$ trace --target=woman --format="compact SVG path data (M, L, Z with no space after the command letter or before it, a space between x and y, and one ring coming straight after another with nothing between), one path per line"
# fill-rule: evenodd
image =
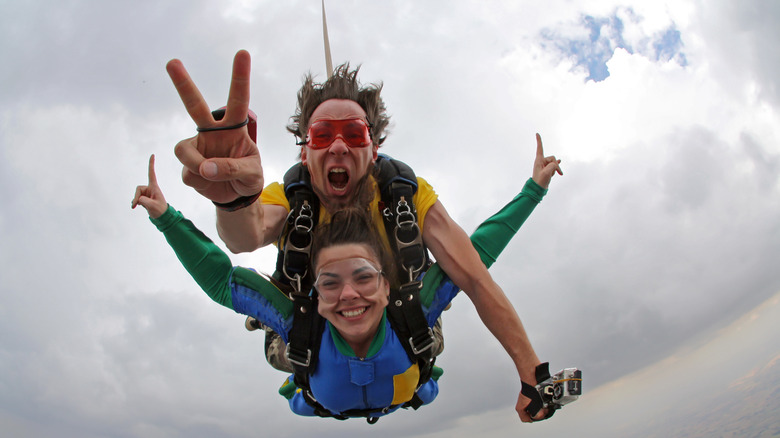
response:
M417 363L410 358L387 318L386 309L392 281L387 276L395 270L367 215L361 210L347 209L333 215L330 223L318 227L313 246L312 263L318 300L318 312L327 322L319 339L318 362L309 379L310 394L317 402L312 404L289 377L278 392L288 399L292 411L303 416L320 415L322 407L337 417L360 416L374 418L390 413L414 399L416 405L430 403L438 394L437 380L443 372L435 366L430 378L418 387L420 372ZM198 284L213 300L240 313L254 317L281 335L285 342L289 341L293 311L292 301L266 278L249 269L233 267L227 255L179 213L168 205L156 181L153 155L149 163L149 185L137 187L132 204L133 209L140 204L147 210L152 221L164 235L182 263ZM546 191L528 181L521 194L477 229L471 238L485 265L490 266ZM429 327L433 327L438 317L458 292L457 288L435 264L426 275L420 297L425 318Z
M386 310L391 288L398 285L392 278L395 271L392 258L384 248L366 209L347 208L336 212L329 222L316 227L314 236L311 268L315 278L314 287L317 293L317 313L326 320L325 328L318 334L319 345L315 370L300 380L308 380L308 387L301 391L290 378L279 391L290 400L291 410L302 415L376 418L393 411L415 398L418 404L429 404L438 394L437 380L443 372L436 367L431 379L420 384L420 368L415 360L409 357Z
M430 403L438 393L437 379L441 374L440 368L433 372L433 377L417 389L418 366L407 355L400 341L391 328L385 313L391 285L387 273L395 272L390 259L365 213L355 209L347 209L337 213L328 224L319 227L315 237L312 265L318 297L318 313L328 321L320 343L318 364L310 379L311 392L320 404L334 414L377 417L390 413L417 395L423 404ZM252 316L282 335L283 340L287 342L292 323L292 301L266 278L248 269L232 266L229 257L178 212L168 205L156 180L153 155L149 163L149 184L137 188L131 207L142 205L148 212L152 221L164 235L182 263L203 290L215 301L240 313ZM292 378L288 378L279 392L288 398L291 409L299 415L316 415L314 407L307 403L302 392L297 390Z

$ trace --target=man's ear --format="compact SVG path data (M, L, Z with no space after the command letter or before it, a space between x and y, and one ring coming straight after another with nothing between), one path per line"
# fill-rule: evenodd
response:
M307 164L307 151L306 147L302 147L301 152L301 162L303 166L306 166Z
M378 157L378 145L374 144L372 144L372 164L373 162L374 164Z

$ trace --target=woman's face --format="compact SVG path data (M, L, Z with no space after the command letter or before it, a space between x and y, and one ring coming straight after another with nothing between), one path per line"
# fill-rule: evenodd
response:
M319 285L318 292L320 296L318 308L319 313L329 321L359 356L364 356L379 326L384 310L388 303L389 284L385 277L379 273L381 267L377 257L368 246L361 244L343 244L322 249L319 253L315 270L316 281L315 286Z

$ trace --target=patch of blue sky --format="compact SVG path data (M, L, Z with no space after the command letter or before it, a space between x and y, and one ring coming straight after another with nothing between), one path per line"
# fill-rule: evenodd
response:
M585 80L602 81L610 76L607 64L617 49L622 49L631 54L639 54L655 61L665 62L674 61L683 66L687 65L687 60L683 51L683 43L681 35L673 22L668 28L650 35L644 35L632 45L624 39L625 27L624 20L619 16L619 12L628 17L628 25L633 26L641 23L641 18L630 9L623 11L616 11L609 16L599 17L585 15L573 26L580 31L573 37L564 35L561 29L542 29L543 46L550 47L574 62L574 69L582 68L589 73Z
M652 46L654 50L655 60L664 62L674 60L678 62L682 66L687 66L687 59L685 55L682 51L683 45L680 32L673 25L664 31L659 33L653 41Z

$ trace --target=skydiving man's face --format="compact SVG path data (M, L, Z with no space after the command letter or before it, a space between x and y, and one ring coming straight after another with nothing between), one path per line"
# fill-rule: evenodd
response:
M326 205L343 205L348 203L357 192L358 184L366 174L369 167L377 158L377 146L373 144L368 133L368 123L365 112L356 101L342 99L330 99L319 105L311 115L307 132L307 143L303 147L301 154L301 161L308 168L314 189Z

